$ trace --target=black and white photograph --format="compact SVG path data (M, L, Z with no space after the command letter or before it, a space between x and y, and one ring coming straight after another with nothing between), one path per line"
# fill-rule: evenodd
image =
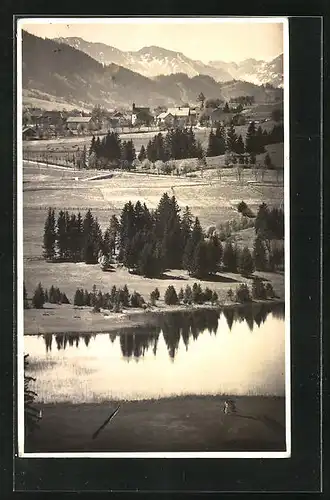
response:
M18 453L20 457L253 458L289 458L291 454L290 358L289 83L289 54L288 19L273 17L238 18L204 17L107 17L97 18L25 17L17 21L17 277Z

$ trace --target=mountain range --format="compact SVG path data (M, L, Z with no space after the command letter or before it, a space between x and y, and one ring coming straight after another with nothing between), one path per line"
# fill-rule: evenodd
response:
M106 65L114 63L151 78L162 74L166 75L178 73L184 73L191 77L202 74L209 76L220 82L228 81L234 79L244 80L259 85L269 83L277 87L282 86L283 76L283 54L269 62L253 59L247 59L239 63L218 61L211 61L206 64L202 62L188 58L184 54L155 46L144 47L137 51L123 51L103 43L90 42L78 37L55 38L54 40L60 43L64 43L84 52L99 62Z
M23 31L22 36L22 62L23 104L27 104L28 98L40 101L46 101L59 104L62 108L66 105L88 109L97 104L110 108L118 107L131 108L133 101L137 105L153 107L183 105L184 103L195 104L197 96L202 91L207 98L219 98L225 100L242 95L253 95L256 102L272 102L282 99L282 90L238 80L219 82L209 75L199 74L191 77L184 72L167 75L160 75L150 78L116 63L102 64L94 58L84 52L67 44L49 39L40 38Z

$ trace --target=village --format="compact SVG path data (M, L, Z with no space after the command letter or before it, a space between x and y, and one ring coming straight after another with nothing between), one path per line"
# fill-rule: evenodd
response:
M25 108L23 112L22 135L23 141L28 140L49 139L53 138L98 134L104 134L110 130L122 133L138 131L164 131L174 127L192 127L196 128L203 127L215 127L219 125L231 125L238 126L250 123L252 119L257 123L262 123L271 119L261 112L256 118L252 97L244 96L230 99L230 103L217 99L207 99L202 95L198 95L199 105L193 106L186 103L181 106L167 108L163 107L154 108L138 106L133 102L130 109L106 109L100 106L95 106L91 112L75 109L71 112L67 111L52 110L48 111L36 108Z

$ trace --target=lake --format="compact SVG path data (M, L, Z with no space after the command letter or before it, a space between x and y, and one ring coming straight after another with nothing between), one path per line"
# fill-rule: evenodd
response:
M38 393L38 401L46 403L53 402L100 402L112 399L128 400L156 398L189 394L271 395L285 396L285 336L283 304L269 305L254 304L248 306L226 309L220 312L215 310L172 313L160 316L158 326L139 328L107 334L49 334L24 337L24 351L29 354L29 374L37 379L31 388Z

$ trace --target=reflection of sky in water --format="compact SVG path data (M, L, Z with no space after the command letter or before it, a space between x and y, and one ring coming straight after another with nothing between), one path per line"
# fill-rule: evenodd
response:
M25 336L25 352L30 354L31 373L38 378L33 388L44 402L58 401L90 402L114 398L133 399L186 394L211 394L216 393L239 394L263 394L284 395L285 378L284 373L285 362L284 355L284 321L269 314L265 322L258 327L255 323L252 332L246 321L235 321L230 332L226 319L223 314L219 318L217 333L211 333L207 330L202 331L195 341L191 335L187 349L181 336L174 360L169 355L168 347L161 332L158 339L156 356L153 351L154 343L151 338L150 346L138 359L133 357L129 359L123 356L119 335L111 342L109 334L100 334L91 337L89 343L80 338L79 346L67 344L65 349L58 350L54 336L52 342L52 350L46 353L44 337Z

